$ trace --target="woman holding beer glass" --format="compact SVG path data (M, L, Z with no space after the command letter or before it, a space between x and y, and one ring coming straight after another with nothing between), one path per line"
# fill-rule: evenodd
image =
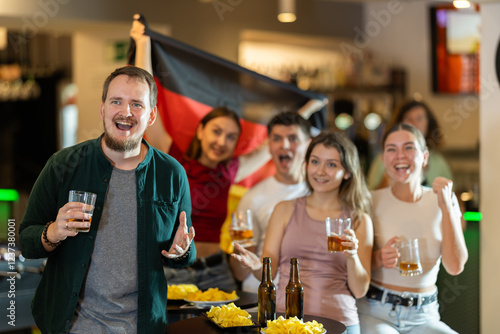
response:
M348 329L348 333L359 333L359 323L355 299L364 296L368 288L370 280L370 265L373 235L371 218L367 215L370 204L370 197L360 167L356 148L352 142L339 132L323 132L313 139L309 146L305 156L306 182L310 191L310 195L294 200L281 202L275 207L268 226L263 251L263 257L271 257L272 273L276 273L279 265L280 278L277 290L277 312L284 312L285 302L285 287L289 279L290 265L290 258L299 258L300 277L304 290L304 313L330 318L342 322ZM341 236L342 244L346 249L341 253L329 253L325 229L325 221L327 217L334 218L352 218L353 228L347 230L347 235ZM241 247L236 246L240 253L232 256L251 269L256 278L261 278L262 262L256 255Z
M383 140L383 152L382 159L391 181L391 186L373 192L373 208L372 213L375 235L372 263L372 283L366 297L358 301L362 333L381 333L385 334L398 333L456 333L439 319L436 282L441 260L447 272L452 275L457 275L462 272L468 256L460 220L461 214L456 196L452 192L452 181L442 177L437 177L430 188L421 185L422 171L427 163L428 153L423 135L413 126L406 124L397 124L386 133ZM420 247L420 259L423 272L416 276L402 276L396 268L400 254L394 245L402 240L418 238Z

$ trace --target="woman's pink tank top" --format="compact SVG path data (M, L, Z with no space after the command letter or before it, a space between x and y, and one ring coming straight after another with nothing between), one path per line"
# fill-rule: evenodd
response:
M344 253L328 253L325 222L311 219L306 212L305 197L297 199L292 216L287 226L282 240L279 266L280 278L277 291L277 311L285 313L285 289L289 279L290 267L290 258L297 257L299 261L300 280L304 288L304 313L333 319L341 322L348 327L359 323L355 299L348 289L346 259ZM349 211L345 209L341 216L349 216Z

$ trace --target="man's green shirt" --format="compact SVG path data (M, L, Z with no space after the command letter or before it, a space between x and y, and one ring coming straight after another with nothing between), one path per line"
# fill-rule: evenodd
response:
M27 208L19 229L22 253L25 258L48 258L46 266L32 303L32 312L35 320L42 333L54 334L67 333L73 321L77 304L91 257L113 167L102 151L100 144L101 137L57 152L48 161L37 180L30 195ZM167 300L167 284L163 270L163 262L171 267L179 268L192 264L196 256L196 250L193 243L188 257L182 261L176 262L162 256L160 251L169 249L179 225L179 216L182 211L186 212L189 228L191 224L191 205L188 181L183 167L173 158L148 145L146 141L142 141L148 146L147 156L136 168L137 192L137 259L124 258L116 253L116 261L137 261L138 301L137 322L138 333L165 333L167 322L166 308ZM55 220L59 209L68 202L69 190L81 190L96 193L97 197L90 232L67 238L53 252L46 252L42 244L41 235L46 223Z

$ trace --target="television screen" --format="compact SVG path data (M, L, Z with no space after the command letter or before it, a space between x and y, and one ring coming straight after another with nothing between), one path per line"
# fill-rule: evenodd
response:
M432 67L433 91L437 93L454 94L477 94L479 91L479 62L480 30L481 21L477 6L466 10L460 10L456 9L451 5L439 5L437 6L432 6L430 11L431 15Z
M453 10L447 10L445 14L446 16L446 42L448 54L477 54L480 41L480 28L481 18L479 13L470 11L464 12Z

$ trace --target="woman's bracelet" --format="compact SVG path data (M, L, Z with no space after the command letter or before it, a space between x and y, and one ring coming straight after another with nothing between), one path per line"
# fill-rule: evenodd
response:
M44 229L42 233L42 235L44 242L48 245L52 247L56 247L60 245L62 241L62 240L59 241L55 243L52 243L52 242L48 240L47 233L49 226L54 222L52 221L51 221L46 224Z

